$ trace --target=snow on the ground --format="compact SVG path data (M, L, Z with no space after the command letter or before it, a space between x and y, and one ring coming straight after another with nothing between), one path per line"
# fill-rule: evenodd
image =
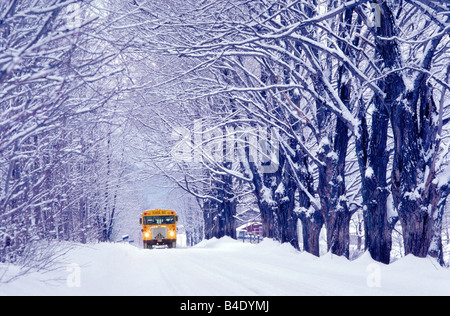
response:
M265 240L257 245L239 242L228 238L205 241L192 248L162 249L146 250L127 244L106 243L91 245L78 245L67 254L66 263L62 268L44 273L31 273L8 283L0 283L0 295L157 295L162 296L181 295L196 296L293 295L450 295L450 270L440 267L431 259L421 259L410 256L401 259L390 265L385 265L374 262L367 253L357 260L349 262L345 258L329 255L318 258L306 253L300 253L287 244L280 244L271 240ZM15 271L15 267L10 267L3 279ZM0 277L5 267L0 265Z

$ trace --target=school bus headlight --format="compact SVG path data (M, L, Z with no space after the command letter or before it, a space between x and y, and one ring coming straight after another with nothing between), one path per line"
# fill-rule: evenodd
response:
M150 237L150 233L149 232L145 232L144 235L147 239L148 238Z
M172 237L176 234L172 231L170 231L169 234L170 237Z

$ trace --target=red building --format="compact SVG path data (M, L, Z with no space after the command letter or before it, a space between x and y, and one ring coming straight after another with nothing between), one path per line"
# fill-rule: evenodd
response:
M255 242L257 243L263 240L263 234L262 223L258 222L249 222L237 228L237 233L238 239L240 239L244 241L247 240L251 242Z
M263 237L262 223L256 222L252 222L254 223L248 223L244 228L243 226L243 230L247 231L249 234Z

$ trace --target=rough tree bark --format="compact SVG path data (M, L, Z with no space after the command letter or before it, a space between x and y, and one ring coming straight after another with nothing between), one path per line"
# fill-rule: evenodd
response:
M439 122L439 112L433 97L433 90L428 81L431 68L439 45L446 34L443 30L450 19L447 15L444 25L439 22L438 34L428 40L422 59L412 85L404 89L401 102L395 102L391 112L391 120L394 136L394 154L392 178L392 190L395 206L398 212L403 231L403 237L406 254L412 254L419 257L434 256L443 264L441 235L442 223L442 217L446 196L446 190L438 187L436 180L436 164L440 147ZM439 6L432 5L428 8L436 13L440 10ZM419 10L423 10L423 6L419 6Z
M399 74L395 72L387 75L376 83L385 94L385 98L375 95L373 99L374 109L372 116L372 124L370 137L366 133L364 148L365 156L360 164L362 181L362 193L364 205L365 244L371 255L375 260L385 263L389 263L392 243L391 235L395 222L395 218L389 218L387 201L390 194L387 183L387 167L389 156L387 149L387 143L389 120L389 109L395 106L404 88L403 80ZM378 68L388 70L401 66L401 57L395 40L384 40L396 35L395 23L393 15L387 4L383 1L379 1L378 6L380 17L379 25L375 25L375 55L379 59ZM367 129L366 119L362 119L362 127Z

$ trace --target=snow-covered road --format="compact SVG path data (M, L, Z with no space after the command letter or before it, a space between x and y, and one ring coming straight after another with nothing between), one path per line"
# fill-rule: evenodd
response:
M287 244L281 245L268 239L257 245L246 244L226 238L218 240L204 241L195 247L189 248L145 250L126 244L99 244L87 246L78 246L68 254L66 260L67 264L61 269L44 273L33 273L6 284L0 284L0 295L161 295L165 296L178 295L200 296L283 295L450 295L450 270L439 267L430 259L404 258L388 266L376 263L366 255L352 262L342 258L329 255L319 258L295 250Z

